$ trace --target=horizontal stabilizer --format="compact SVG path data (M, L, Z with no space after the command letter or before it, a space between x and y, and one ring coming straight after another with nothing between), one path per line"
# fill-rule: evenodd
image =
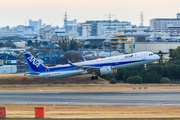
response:
M39 75L41 73L39 72L33 72L35 73L31 72L27 72L29 73L25 73L25 75L28 74L35 75Z

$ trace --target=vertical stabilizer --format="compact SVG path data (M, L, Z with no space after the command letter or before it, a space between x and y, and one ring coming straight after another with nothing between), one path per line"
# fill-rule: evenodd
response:
M39 61L32 55L29 53L25 53L24 56L31 71L32 72L43 72L47 70L47 68Z

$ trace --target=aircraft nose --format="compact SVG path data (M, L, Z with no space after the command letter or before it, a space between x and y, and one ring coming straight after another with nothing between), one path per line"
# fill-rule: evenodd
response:
M158 54L156 57L157 57L157 60L161 59L160 58Z

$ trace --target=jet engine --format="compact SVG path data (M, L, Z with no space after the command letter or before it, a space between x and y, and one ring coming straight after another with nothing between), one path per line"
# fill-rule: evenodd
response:
M112 69L111 66L106 66L101 68L100 69L100 74L103 75L114 73L117 73L117 69Z

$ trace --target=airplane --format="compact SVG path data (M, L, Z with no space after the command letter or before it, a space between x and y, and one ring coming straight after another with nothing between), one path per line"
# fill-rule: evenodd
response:
M137 53L129 54L112 57L99 59L87 61L83 58L83 62L73 63L69 60L67 58L67 60L69 64L63 65L58 65L54 67L47 67L44 65L39 61L32 55L29 53L25 53L24 56L26 60L30 70L30 72L25 73L25 76L40 77L47 77L45 78L54 77L65 77L79 75L88 74L92 74L91 80L95 80L98 79L98 74L103 75L114 73L117 73L117 69L123 68L126 67L130 67L138 65L146 65L147 63L151 63L156 61L160 59L160 57L151 52L139 52Z

